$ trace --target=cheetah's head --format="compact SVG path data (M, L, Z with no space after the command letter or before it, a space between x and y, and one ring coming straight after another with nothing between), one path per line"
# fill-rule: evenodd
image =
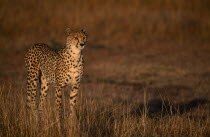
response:
M85 32L85 30L81 29L83 30L77 31L73 31L68 28L66 31L67 33L67 45L66 43L67 48L72 48L76 49L74 48L81 50L84 48L87 40L87 36Z

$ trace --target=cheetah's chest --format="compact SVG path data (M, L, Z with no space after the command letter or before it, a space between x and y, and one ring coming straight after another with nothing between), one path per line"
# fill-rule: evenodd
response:
M66 74L67 77L66 82L68 84L75 84L80 82L82 74L82 71L77 69L72 69L74 68L70 69L69 70Z

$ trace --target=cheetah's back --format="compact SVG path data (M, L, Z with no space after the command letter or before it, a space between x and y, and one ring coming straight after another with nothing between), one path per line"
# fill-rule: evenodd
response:
M33 70L38 71L40 70L42 73L43 76L44 74L46 78L52 80L50 81L54 81L55 77L55 71L57 62L58 54L53 50L46 44L36 44L30 48L26 54L25 59L27 70L29 71Z

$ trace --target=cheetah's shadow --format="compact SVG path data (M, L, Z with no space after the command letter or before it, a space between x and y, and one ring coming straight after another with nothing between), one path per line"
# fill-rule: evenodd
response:
M183 114L188 112L192 110L193 109L205 104L210 103L208 102L210 101L205 98L197 98L185 103L175 104L171 103L168 101L167 100L155 99L150 100L147 104L147 113L148 117L152 118L156 117L160 117L169 116L177 114ZM139 104L137 108L136 108L132 111L131 112L132 115L141 116L143 114L144 108L145 110L144 104Z

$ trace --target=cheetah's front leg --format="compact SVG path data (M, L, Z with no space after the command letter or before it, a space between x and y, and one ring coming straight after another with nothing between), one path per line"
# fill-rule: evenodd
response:
M76 118L76 114L75 107L77 100L77 98L79 90L79 84L74 84L76 85L72 85L70 93L69 104L70 102L70 113L71 125L74 126L72 125L76 124L77 119Z

